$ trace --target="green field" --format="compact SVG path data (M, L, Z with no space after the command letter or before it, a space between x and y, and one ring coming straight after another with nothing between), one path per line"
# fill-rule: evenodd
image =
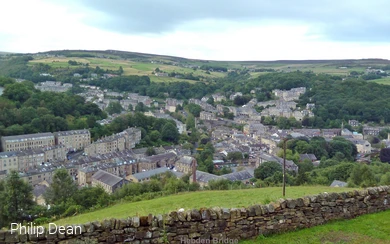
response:
M187 74L191 73L195 76L202 76L208 78L216 78L225 76L225 73L215 72L210 72L210 74L205 73L205 71L201 70L195 70L188 68L178 66L147 62L146 60L142 62L136 61L126 60L120 59L100 58L84 57L86 58L74 57L52 57L48 58L41 58L30 61L30 65L38 63L46 64L54 68L77 68L82 66L80 65L69 65L67 61L71 60L75 61L79 63L88 64L92 69L98 66L103 69L118 70L121 66L124 71L124 75L145 75L149 76L151 80L156 82L163 81L181 81L196 82L194 79L194 81L169 77L156 77L152 72L157 68L164 72L170 73L171 72L175 72L183 74L187 73Z
M390 210L388 211L360 216L351 220L345 220L335 221L324 225L292 232L284 233L286 234L272 235L267 237L261 236L253 240L243 241L239 243L243 244L250 244L254 243L269 244L291 243L302 244L339 243L352 243L361 244L365 243L369 244L380 243L390 243Z
M87 64L92 68L98 66L103 69L116 70L121 66L124 71L124 75L144 75L149 76L152 81L159 82L175 82L179 81L194 82L198 81L169 77L156 77L152 72L157 68L164 72L175 72L183 74L188 74L192 73L194 76L208 80L224 77L228 73L214 72L206 73L205 70L187 68L183 66L192 65L202 66L203 65L224 67L228 69L236 69L240 70L244 68L251 69L273 69L277 71L289 72L298 70L303 72L310 71L316 73L324 73L334 75L347 76L352 71L362 72L368 67L381 67L390 64L390 61L377 59L349 60L306 60L268 61L225 61L203 60L196 60L160 55L138 53L115 51L73 51L61 52L61 56L39 57L29 62L30 66L37 63L43 63L55 68L60 68L64 69L81 67L81 65L72 66L68 64L69 59L82 63ZM390 79L387 78L374 81L382 84L390 84ZM251 72L251 77L255 78L268 72Z
M372 82L375 82L379 84L390 85L390 77L385 77L387 78L384 78L372 80Z
M186 193L162 197L156 199L130 203L120 203L110 207L96 211L56 221L55 223L62 225L67 224L81 224L92 221L98 220L102 220L106 218L125 218L131 216L141 216L151 214L164 214L181 208L188 209L198 209L204 207L223 207L227 208L242 207L247 207L256 204L264 204L282 198L282 188L271 187L269 188L238 190L222 191L202 191L190 193ZM352 191L352 188L335 188L320 186L306 186L304 187L290 187L286 188L286 198L294 198L326 192L337 192Z

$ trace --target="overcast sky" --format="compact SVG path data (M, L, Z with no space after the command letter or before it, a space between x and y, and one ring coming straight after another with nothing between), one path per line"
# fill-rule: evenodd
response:
M75 49L104 50L109 49L179 56L189 58L221 60L276 60L381 58L390 59L390 1L385 0L252 0L67 0L10 0L1 2L0 27L0 51L32 53L53 50Z

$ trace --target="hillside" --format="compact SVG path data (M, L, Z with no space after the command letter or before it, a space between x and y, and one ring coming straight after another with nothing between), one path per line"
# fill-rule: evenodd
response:
M141 216L151 214L162 214L182 208L186 209L190 209L206 207L223 207L227 208L244 207L260 203L265 204L282 198L282 188L278 187L271 187L267 188L238 190L220 191L204 191L167 196L151 200L117 204L107 208L92 212L83 214L76 216L55 221L55 223L60 225L69 224L76 224L109 218L125 218L129 216ZM292 198L301 197L307 195L312 195L324 192L340 192L354 190L351 188L336 188L320 186L306 186L302 187L288 187L286 190L286 198Z
M289 243L294 244L303 243L307 244L328 243L354 243L358 244L363 243L390 243L390 230L388 227L390 223L390 211L383 212L361 216L351 220L342 220L323 225L288 233L277 235L273 235L268 237L260 236L254 240L242 241L241 244L250 244L254 243L269 244Z
M28 65L33 72L50 73L59 78L64 79L64 74L69 77L78 72L84 73L86 68L95 69L97 66L108 73L115 73L121 68L123 72L122 75L131 75L148 76L152 82L172 82L183 81L191 83L195 83L199 81L210 82L220 78L226 77L229 71L245 71L249 73L251 77L255 77L272 72L310 71L316 73L324 73L333 75L348 76L353 71L362 74L369 67L379 69L390 66L390 61L382 59L366 59L356 60L352 59L340 60L288 60L266 61L224 61L189 59L180 57L113 50L100 51L82 50L60 50L31 54L24 54L34 58L28 61ZM374 81L384 84L389 84L388 78L374 79ZM3 72L0 63L0 74L9 76L10 72ZM12 76L21 71L11 72ZM27 78L25 77L13 77L16 78ZM10 67L5 70L9 71Z

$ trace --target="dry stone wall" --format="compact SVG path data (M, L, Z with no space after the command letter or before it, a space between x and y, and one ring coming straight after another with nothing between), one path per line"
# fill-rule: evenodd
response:
M282 199L276 202L265 205L255 205L245 208L236 208L230 209L217 207L182 211L174 211L165 215L133 217L125 219L111 219L79 225L82 233L61 234L57 233L51 235L48 229L44 234L25 234L21 235L7 231L0 232L0 243L59 243L63 244L72 243L202 243L236 243L240 240L255 237L261 234L265 235L294 230L298 228L306 228L323 224L331 220L353 218L360 215L382 211L390 209L390 186L382 186L363 190L340 193L326 193L294 199Z

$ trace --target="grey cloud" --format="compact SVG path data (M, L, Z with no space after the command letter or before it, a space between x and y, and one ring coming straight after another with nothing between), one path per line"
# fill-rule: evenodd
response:
M145 33L157 34L172 31L192 21L208 19L233 21L239 23L251 23L259 21L275 22L298 23L308 24L313 27L313 31L319 33L327 39L341 41L368 41L387 42L390 37L390 15L386 14L390 6L390 2L386 0L373 0L369 1L355 0L345 0L339 1L329 0L213 0L140 0L136 1L126 0L109 1L105 0L80 0L81 8L88 12L92 10L101 13L105 17L98 19L94 18L93 14L87 19L86 23L93 26L128 34Z

